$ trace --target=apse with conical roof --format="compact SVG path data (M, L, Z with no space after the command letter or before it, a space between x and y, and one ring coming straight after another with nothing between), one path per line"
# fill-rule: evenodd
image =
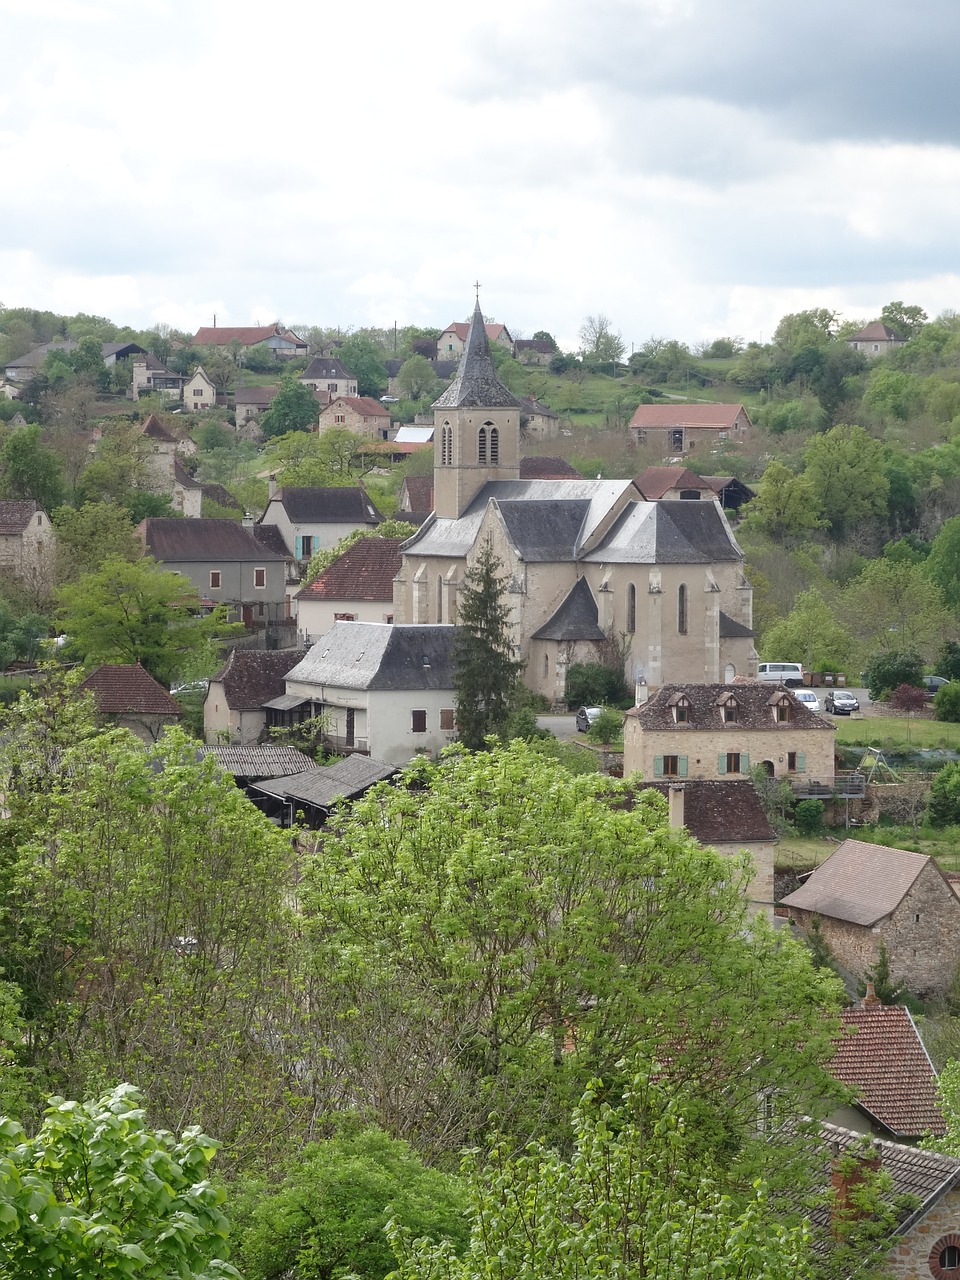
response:
M434 403L435 468L434 472L435 514L441 518L459 518L487 481L519 479L520 404L516 398L497 376L478 299L473 315L464 350L453 382Z

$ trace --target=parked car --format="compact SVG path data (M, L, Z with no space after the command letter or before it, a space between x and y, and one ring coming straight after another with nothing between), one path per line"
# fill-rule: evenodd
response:
M580 732L586 732L601 714L603 709L596 706L581 706L576 713L576 729Z
M793 696L810 711L817 713L821 710L821 705L818 697L811 689L796 689Z
M843 689L829 691L824 698L825 710L835 715L847 715L860 710L860 704L855 695Z
M929 694L933 695L945 684L950 683L949 679L938 675L926 675L922 677L922 684Z

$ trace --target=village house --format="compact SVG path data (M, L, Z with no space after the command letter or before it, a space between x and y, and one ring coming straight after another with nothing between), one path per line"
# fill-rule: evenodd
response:
M517 339L514 344L514 356L520 364L530 367L547 367L558 352L555 343L549 340L541 339Z
M869 359L874 359L904 345L907 340L894 329L880 321L873 321L846 340L848 346L860 352Z
M638 772L646 779L749 776L752 767L762 765L769 776L823 780L825 785L834 779L834 723L808 709L787 688L759 683L666 684L626 714L624 724L624 774Z
M403 538L362 537L336 559L312 582L301 588L296 597L298 632L301 643L310 645L327 633L337 621L355 621L385 623L393 623L393 581L400 568Z
M186 412L196 412L215 407L217 397L214 385L204 370L202 364L198 364L194 372L184 385L183 392L183 402Z
M271 491L266 509L258 522L259 526L276 526L290 555L305 568L315 551L332 548L344 537L360 528L374 528L384 519L362 486L326 487L278 487L271 481Z
M437 359L443 361L460 360L466 347L471 325L477 319L476 311L471 322L453 322L440 335L437 341ZM488 342L497 342L512 352L514 344L511 336L505 325L495 322L485 323L484 328Z
M355 397L339 396L319 410L319 432L335 428L344 429L369 439L378 440L388 440L391 414L380 402L371 397Z
M186 380L185 376L171 371L149 351L141 355L133 355L131 359L132 379L129 393L130 399L137 400L141 395L155 393L166 399L178 401L182 399L183 386Z
M497 377L478 306L455 380L434 404L434 513L404 546L402 567L395 584L394 617L399 624L455 623L458 591L468 569L488 542L501 563L515 652L526 661L526 683L553 703L564 701L567 670L572 663L610 660L616 637L625 636L627 677L654 686L676 680L715 681L757 671L752 628L752 591L743 571L743 555L717 502L645 502L632 482L595 480L523 480L519 457L521 404Z
M361 752L400 766L419 754L434 755L456 738L454 679L454 626L411 626L339 621L310 650L305 659L288 673L284 682L289 699L267 721L284 727L319 715L325 721L324 738L338 752Z
M521 435L527 439L539 441L547 439L555 439L560 433L560 416L548 406L531 397L518 397L520 408L520 423Z
M180 706L167 690L138 664L103 664L95 669L79 686L79 692L91 692L99 717L119 727L126 728L147 743L155 742L166 727L177 723L182 713Z
M268 650L233 649L222 668L210 679L204 701L204 738L207 743L253 746L259 743L266 728L267 716L266 703L285 694L284 679L286 674L306 656L306 649Z
M217 326L200 328L191 340L194 347L208 346L222 348L229 348L235 345L241 348L248 348L261 345L271 349L275 358L281 360L307 355L309 350L308 343L278 322L274 325L245 327L241 326Z
M725 444L737 445L749 439L752 432L752 424L743 404L710 404L671 402L637 406L629 425L629 431L636 446L653 446L667 455L684 455L690 453L706 453Z
M300 376L299 381L312 387L314 391L326 393L322 403L328 403L338 397L357 397L358 393L357 377L338 358L330 356L316 356Z
M250 421L256 421L271 405L279 389L278 384L269 386L238 386L235 391L235 422L238 430Z
M737 510L756 496L756 492L735 477L729 476L699 476L687 467L668 467L652 466L647 468L636 478L634 483L643 497L649 500L711 500L716 498L725 510Z
M878 961L881 941L886 945L892 980L923 1000L944 996L954 980L960 958L960 901L933 859L919 853L848 839L793 892L781 901L802 933L808 932L815 917L834 959L857 979L864 980Z
M55 534L47 514L32 500L9 500L0 500L0 571L28 585L42 589L50 586L52 581Z
M59 338L35 347L25 354L10 361L4 368L5 375L10 381L24 383L39 373L48 355L56 349L70 354L80 346L79 341L74 339ZM101 344L101 354L106 367L111 368L120 360L125 360L135 355L146 355L146 350L134 342L106 342Z

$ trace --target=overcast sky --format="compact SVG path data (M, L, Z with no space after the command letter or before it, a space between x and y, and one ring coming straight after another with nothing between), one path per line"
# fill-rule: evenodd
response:
M922 305L931 315L960 305L960 74L960 4L955 0L806 0L512 0L505 4L306 0L285 5L236 0L0 0L0 303L99 313L140 328L161 320L191 332L204 324L311 323L330 325L444 325L468 315L479 279L484 312L527 336L544 327L572 348L585 313L605 313L631 346L651 337L769 339L781 314L818 305L869 320L892 298Z

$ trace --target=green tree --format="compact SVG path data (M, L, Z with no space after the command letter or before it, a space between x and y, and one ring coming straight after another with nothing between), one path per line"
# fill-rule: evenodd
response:
M468 1233L465 1190L457 1178L426 1167L409 1146L375 1129L366 1129L352 1136L337 1137L305 1148L276 1187L254 1178L234 1191L233 1228L238 1263L246 1280L272 1280L280 1274L292 1280L334 1280L351 1275L364 1280L382 1280L399 1262L385 1232L389 1224L411 1236L450 1241L458 1253L465 1245Z
M585 316L579 330L582 355L595 363L607 363L623 361L625 346L621 334L614 329L610 319L602 313Z
M916 652L930 662L946 638L956 634L956 620L944 604L940 590L930 579L924 566L881 558L868 563L864 570L843 592L838 612L852 635L861 642L863 654ZM892 688L910 680L898 679L888 687Z
M886 650L878 653L873 657L864 673L864 677L870 697L875 700L888 697L891 691L905 684L913 685L919 689L923 672L923 660L918 653L908 651Z
M68 1280L81 1276L163 1280L175 1275L186 1280L207 1280L240 1275L226 1259L227 1221L221 1207L225 1195L205 1176L218 1145L196 1128L187 1128L178 1141L171 1133L149 1129L135 1088L125 1085L84 1103L52 1097L39 1132L30 1139L13 1119L0 1119L0 1277L10 1280L31 1276Z
M806 347L823 347L831 343L837 319L837 314L825 308L816 308L786 315L782 317L773 335L773 343L792 355Z
M877 414L881 422L894 421L908 421L920 412L923 402L923 381L915 375L900 371L880 363L871 372L862 402Z
M262 416L260 424L263 435L268 438L285 435L290 432L306 432L316 427L319 417L319 406L312 387L300 382L294 375L287 375L282 379L280 387L268 410Z
M457 721L460 739L471 750L481 750L488 735L502 733L513 704L524 664L514 658L508 607L504 600L504 584L500 575L503 565L488 539L482 546L473 564L468 567L458 594L454 681L457 704Z
M951 722L955 723L960 722L960 683L953 678L950 683L942 686L937 691L933 699L933 708L935 717L938 721Z
M21 499L32 499L48 514L63 501L64 491L63 467L57 455L41 443L41 427L34 425L17 430L6 439L0 459L4 492L7 497Z
M860 997L866 995L867 989L866 983L870 982L873 986L875 995L883 1005L892 1006L901 1004L905 993L902 985L893 981L889 953L882 937L879 942L876 962L866 970L864 981L857 984Z
M927 817L933 827L942 827L960 825L960 763L951 763L938 770L930 789Z
M87 336L82 338L70 357L70 361L75 372L79 377L101 390L106 390L110 380L110 375L103 358L102 340L93 336Z
M264 451L264 460L281 485L307 487L336 487L353 485L373 464L363 450L368 442L359 435L344 428L334 427L320 433L293 432L270 441Z
M227 624L224 606L203 617L197 592L182 574L163 570L149 557L132 563L115 555L106 558L99 569L57 589L58 622L69 637L71 651L87 665L105 662L140 663L153 677L169 686L183 672L205 666L211 670L217 662L219 640L239 632L239 624Z
M769 628L764 634L760 648L761 656L768 660L800 661L808 671L845 671L854 642L848 630L837 622L833 611L815 587L798 595L793 609L787 618Z
M530 1280L607 1280L613 1274L624 1280L692 1280L705 1275L718 1280L798 1280L811 1274L812 1260L805 1226L782 1226L762 1184L738 1188L730 1178L721 1153L711 1149L695 1105L637 1077L617 1107L610 1105L598 1080L572 1114L573 1150L564 1154L539 1141L514 1154L507 1142L494 1148L485 1161L475 1152L464 1161L471 1192L471 1237L467 1252L459 1259L450 1245L411 1241L398 1226L391 1234L403 1257L397 1280L485 1280L492 1276L522 1276Z
M945 603L954 610L960 609L960 516L954 516L942 525L930 548L930 553L926 560L926 569L933 581L941 590Z
M633 694L624 680L623 669L598 663L575 663L568 668L565 693L568 706L593 705L632 706Z
M358 395L378 397L385 392L388 380L387 373L383 363L385 352L383 347L371 337L361 333L350 334L342 343L337 352L338 358L356 375L358 386Z
M315 968L330 985L314 1007L331 1068L359 1108L372 1107L384 1126L423 1149L446 1153L484 1134L492 1123L521 1140L555 1131L592 1075L599 1072L615 1090L627 1058L670 1060L670 1075L700 1090L705 1109L717 1109L745 1160L755 1135L756 1099L768 1086L777 1090L785 1116L818 1112L817 1090L833 1090L818 1064L829 1051L835 984L812 970L803 947L744 920L745 861L701 849L685 833L668 827L666 802L656 793L594 773L574 776L531 744L514 742L507 748L471 753L457 747L438 763L418 762L407 768L400 786L377 786L337 818L305 870L304 903L312 929Z
M129 561L139 559L142 553L142 545L137 538L127 509L110 502L88 503L76 508L65 506L57 508L52 514L51 519L57 534L57 555L58 575L61 581L75 580L84 574L97 571L108 557L115 557Z
M806 449L804 475L812 485L813 491L834 536L839 538L865 519L885 516L890 485L886 474L884 445L874 439L860 426L838 425L825 434L812 438Z
M401 392L407 399L418 400L433 393L438 384L437 378L433 367L428 360L421 355L413 354L402 364L397 374L397 383Z
M794 543L805 538L813 531L823 526L822 506L811 479L804 475L797 475L775 458L767 466L757 490L757 497L745 508L744 531L758 531L766 534L780 542Z
M900 299L888 303L881 309L880 320L895 330L903 337L909 339L925 325L928 319L927 313L917 305L906 305Z

